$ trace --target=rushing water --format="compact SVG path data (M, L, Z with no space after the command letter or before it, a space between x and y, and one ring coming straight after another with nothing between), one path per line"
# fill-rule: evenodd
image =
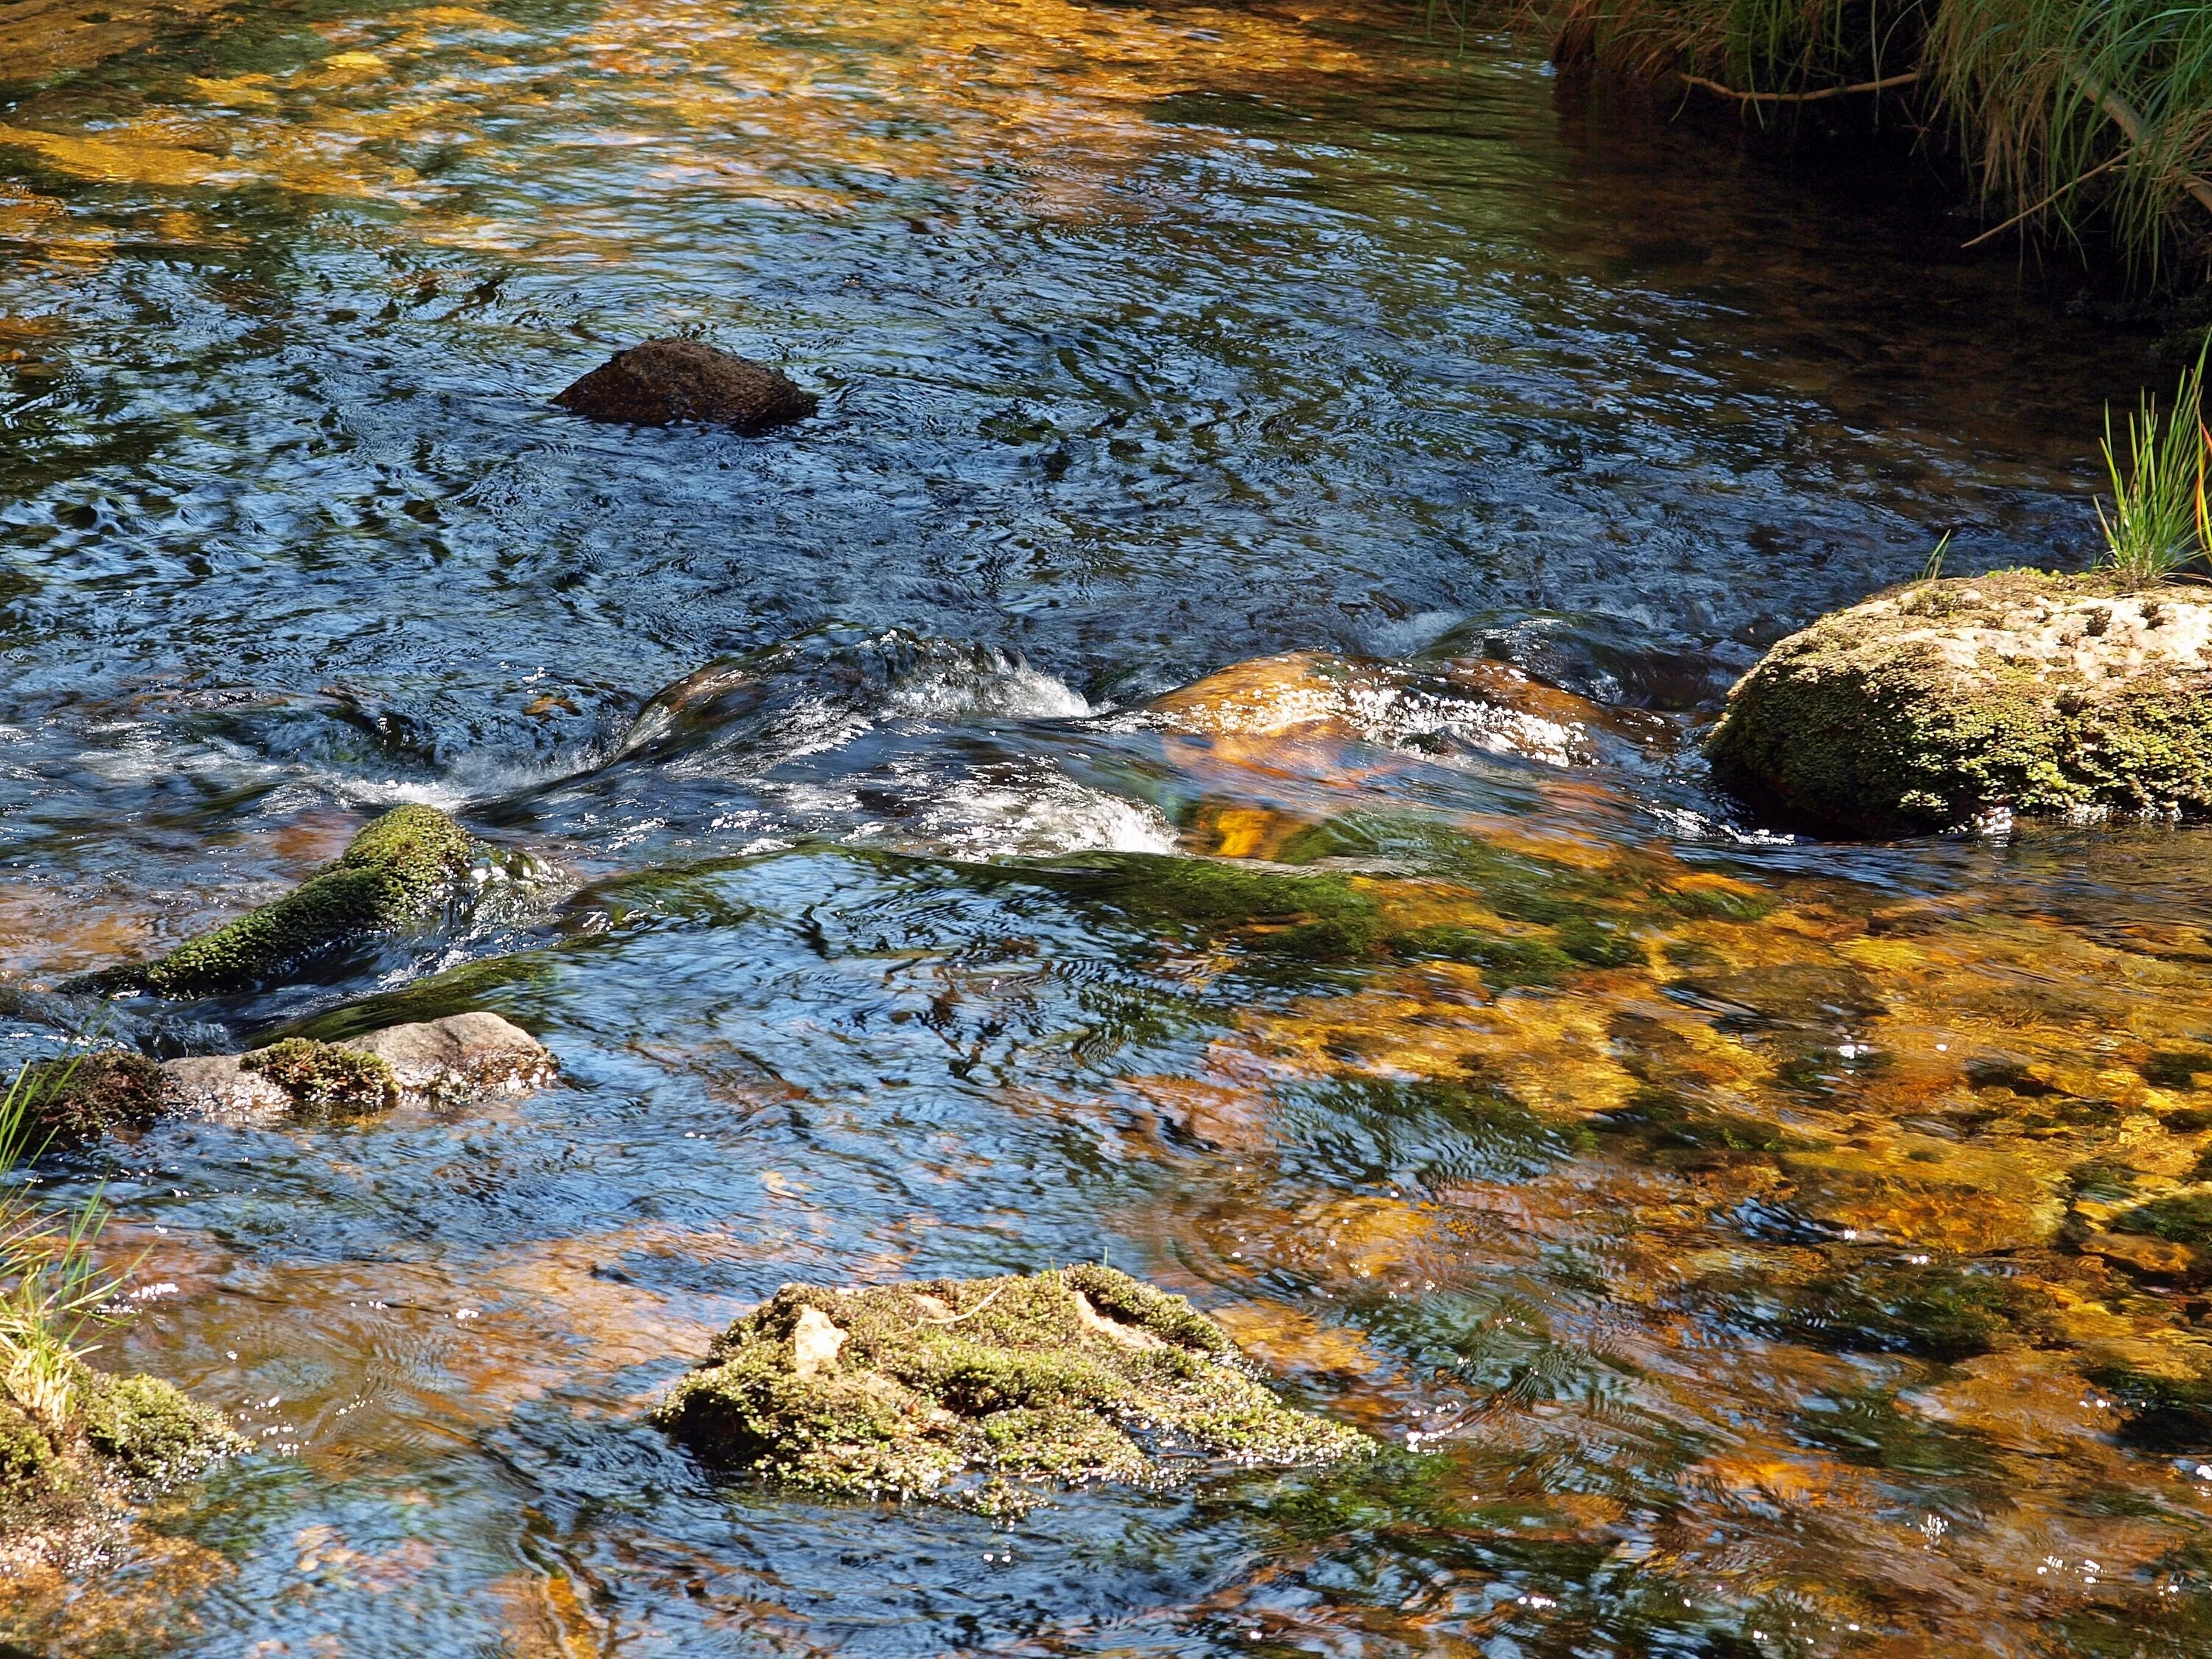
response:
M0 13L0 964L15 1048L51 1047L86 1011L42 989L69 972L150 952L297 879L383 803L428 799L560 874L319 982L214 1004L117 1006L107 1031L164 1053L228 1046L280 1024L495 1006L543 1035L565 1077L536 1097L338 1126L171 1125L46 1169L57 1194L105 1181L143 1304L103 1359L170 1376L235 1413L264 1452L172 1497L92 1589L15 1585L6 1626L31 1652L225 1656L2166 1654L2212 1650L2212 1363L2191 1201L2212 1115L2212 911L2199 833L2075 829L1864 848L1765 837L1705 788L1690 738L1760 647L1821 610L1917 571L1945 529L1951 570L2083 557L2097 411L2145 375L2143 350L2067 318L1941 219L1817 189L1573 95L1493 42L1455 52L1329 10L917 0L508 0L497 9L300 0L234 10L16 3ZM1085 1491L1008 1528L945 1510L827 1505L712 1480L641 1417L732 1314L788 1280L967 1274L1103 1257L1194 1296L1307 1403L1395 1448L1348 1471L1218 1473L1170 1492ZM782 365L826 395L817 419L769 438L583 426L545 399L615 345L683 329ZM1174 854L1282 875L1267 915L1239 915Z

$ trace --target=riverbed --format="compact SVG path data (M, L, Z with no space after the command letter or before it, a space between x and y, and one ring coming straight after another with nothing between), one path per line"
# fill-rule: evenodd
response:
M2102 407L2171 371L1904 192L1810 177L1557 80L1530 47L1353 7L654 0L64 9L31 0L0 99L0 1005L12 1058L87 1028L166 1055L484 1006L538 1033L562 1073L535 1096L271 1128L181 1121L46 1163L44 1191L106 1196L136 1306L97 1360L167 1376L236 1415L258 1453L167 1496L100 1573L11 1586L0 1628L33 1653L338 1656L2173 1654L2211 1647L2212 1352L2196 1244L2212 1242L2212 858L2197 830L2053 824L1869 847L1778 835L1709 787L1695 740L1761 649L1817 614L1924 571L2086 562ZM1084 1489L1009 1525L936 1507L828 1504L716 1477L644 1421L719 1328L782 1284L964 1276L1103 1260L1191 1297L1304 1405L1370 1431L1385 1453L1332 1470L1203 1469L1164 1490ZM157 951L297 882L380 809L431 801L530 868L438 932L248 996L92 1011L60 979ZM621 345L696 332L823 394L816 417L770 435L586 425L548 400Z

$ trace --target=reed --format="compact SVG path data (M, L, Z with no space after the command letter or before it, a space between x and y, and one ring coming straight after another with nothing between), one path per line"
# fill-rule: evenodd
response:
M2212 244L2212 7L2197 0L1522 0L1522 20L1551 28L1559 60L1592 59L1648 78L1678 81L1686 95L1735 101L1750 118L1771 121L1818 100L1901 98L1917 125L1953 133L1989 203L2015 225L2076 240L2093 229L2110 236L2136 270L2154 277L2179 251L2198 254Z
M2126 422L2126 462L2121 459L2108 404L2102 448L2112 489L2112 510L2108 516L2101 499L2096 507L2107 545L2104 564L2135 586L2153 585L2212 551L2212 517L2207 510L2207 465L2212 439L2203 419L2203 354L2183 374L2172 407L2163 412L2148 392Z
M102 1310L125 1277L99 1268L91 1249L106 1217L105 1206L96 1196L70 1213L58 1213L27 1197L18 1178L22 1164L40 1149L33 1139L46 1097L66 1085L71 1065L21 1068L0 1100L0 1395L58 1437L76 1417L82 1358L94 1346L82 1340L89 1328L103 1322Z

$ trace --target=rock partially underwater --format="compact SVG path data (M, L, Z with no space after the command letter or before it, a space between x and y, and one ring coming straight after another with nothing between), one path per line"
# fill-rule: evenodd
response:
M524 1094L545 1085L558 1069L551 1054L526 1030L495 1013L479 1011L384 1029L337 1042L293 1036L246 1053L155 1061L134 1052L102 1050L36 1067L28 1074L32 1139L64 1146L85 1143L112 1132L142 1130L162 1116L178 1115L238 1121L273 1120L306 1113L341 1115L377 1111L402 1104L446 1104L487 1094Z
M318 957L377 935L398 933L434 922L466 884L475 849L467 832L445 814L426 805L405 805L384 814L361 830L342 855L283 896L185 943L154 963L106 969L66 982L65 991L146 990L165 996L189 997L254 989L281 982Z
M1103 1480L1162 1484L1197 1458L1282 1465L1328 1462L1368 1452L1373 1443L1356 1431L1285 1407L1245 1369L1227 1334L1185 1302L1102 1266L1080 1266L1040 1274L873 1287L791 1285L732 1326L655 1413L655 1420L708 1462L826 1494L930 1498L993 1514L1018 1514L1042 1501L1047 1489Z
M690 422L727 426L750 435L814 415L820 399L775 368L685 337L659 337L615 354L608 362L577 380L553 400L561 406L592 421L656 426Z
M247 1443L217 1414L166 1382L143 1376L112 1376L71 1361L58 1384L48 1381L43 1409L29 1409L0 1385L0 1568L11 1571L69 1549L88 1528L123 1514L135 1487L190 1478L220 1459L246 1451Z
M1316 652L1296 652L1237 662L1150 702L1144 718L1164 730L1218 739L1346 738L1422 749L1454 745L1564 767L1586 764L1649 739L1648 722L1538 682L1510 665L1471 657L1413 665Z
M1705 748L1717 781L1782 818L1809 828L1874 836L1944 830L2004 812L2027 815L2212 815L2212 591L2167 588L2130 593L2104 577L2069 578L2024 570L1912 584L1833 614L1778 644L1736 687Z
M554 1056L527 1032L496 1014L481 1011L392 1027L333 1043L295 1036L243 1054L196 1057L164 1062L159 1068L162 1110L232 1120L285 1116L304 1110L337 1115L371 1112L401 1104L446 1104L485 1094L522 1094L544 1085L557 1070Z

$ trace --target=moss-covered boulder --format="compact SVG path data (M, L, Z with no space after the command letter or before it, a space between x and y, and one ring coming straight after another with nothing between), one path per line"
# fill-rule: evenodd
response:
M252 989L281 981L319 956L378 934L398 932L434 921L465 882L473 856L472 842L459 823L431 806L410 804L388 811L363 828L340 857L289 894L186 943L152 963L110 969L72 981L65 988L77 990L146 989L167 996L195 996Z
M346 1115L374 1112L400 1104L443 1106L487 1094L523 1094L542 1086L558 1073L555 1057L526 1031L493 1012L477 1011L381 1029L335 1042L292 1036L246 1054L196 1056L165 1061L156 1070L162 1111L233 1122L269 1122L307 1112Z
M0 1382L0 1548L18 1562L40 1554L41 1544L58 1545L93 1521L124 1510L135 1490L194 1476L221 1459L246 1451L248 1443L218 1414L167 1382L144 1376L114 1376L70 1361L66 1404L50 1415L16 1402Z
M870 1287L792 1285L732 1326L657 1412L655 1420L709 1462L831 1495L933 1498L994 1514L1018 1514L1042 1500L1047 1488L1102 1480L1162 1483L1195 1458L1269 1465L1318 1462L1364 1453L1372 1443L1356 1431L1285 1407L1245 1367L1227 1334L1185 1302L1103 1266L1082 1266L1032 1275Z
M1940 830L2004 812L2025 815L2212 814L2212 590L2168 588L2130 592L2110 579L2008 570L1969 580L1930 580L1893 590L1830 616L1777 645L1735 688L1705 747L1717 781L1785 822L1816 830L1875 836Z

